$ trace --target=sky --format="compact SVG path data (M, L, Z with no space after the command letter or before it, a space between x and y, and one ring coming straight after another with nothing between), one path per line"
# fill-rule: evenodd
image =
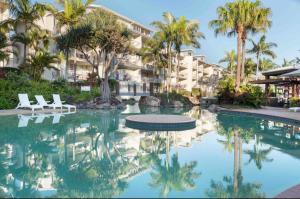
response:
M223 5L230 0L96 0L94 4L101 4L146 26L154 30L150 23L156 20L162 20L162 13L169 10L175 17L184 16L188 19L197 19L200 23L200 31L203 32L206 38L200 40L201 48L196 50L196 53L204 55L209 63L218 63L220 59L224 57L225 52L236 48L236 41L235 37L229 38L222 35L215 37L214 30L208 27L208 23L217 17L216 8ZM272 15L271 19L273 24L266 34L267 42L274 42L279 46L273 50L278 57L273 61L281 66L284 58L291 60L300 55L300 0L262 0L263 6L268 7L272 9ZM42 2L47 2L56 6L55 0L45 0ZM257 41L261 35L249 36L256 41ZM250 42L246 48L251 48Z

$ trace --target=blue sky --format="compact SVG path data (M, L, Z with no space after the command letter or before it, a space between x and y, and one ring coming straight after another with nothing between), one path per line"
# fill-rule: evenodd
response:
M204 54L207 58L208 62L216 63L223 57L225 52L236 48L236 42L235 38L228 38L222 35L215 37L213 30L208 27L209 21L216 18L216 9L217 7L225 4L226 0L96 0L94 4L101 4L141 23L151 28L151 22L155 20L161 20L162 12L169 11L176 17L184 15L189 19L196 19L200 21L200 31L204 33L206 38L205 40L201 40L201 49L197 50L197 54ZM271 28L267 33L267 41L271 41L278 44L278 48L274 49L277 55L275 62L280 65L283 61L283 58L290 60L300 55L300 0L262 0L263 5L272 9L272 18L273 24ZM55 0L44 0L54 5ZM257 40L259 36L250 36Z

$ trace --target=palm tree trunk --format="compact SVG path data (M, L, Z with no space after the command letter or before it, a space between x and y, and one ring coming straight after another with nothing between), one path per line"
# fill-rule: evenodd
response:
M239 150L238 152L239 147L238 138L238 134L237 130L234 130L234 175L233 182L234 190L234 194L237 194L238 190L238 178L239 158L238 159Z
M258 52L256 59L257 57L257 61L256 74L256 80L258 80L259 66L260 68L259 64L260 66L259 60L259 56L260 56Z
M171 86L171 78L172 66L172 62L171 49L171 45L168 45L168 73L167 92L170 92Z
M66 54L66 59L65 72L65 79L68 80L68 73L69 59L69 52L67 49Z
M242 45L242 56L241 71L241 81L242 83L245 77L245 52L246 42L243 38Z
M241 79L241 69L242 53L241 47L242 43L242 31L238 31L237 44L237 67L236 74L235 91L237 92L239 91Z
M177 93L179 89L178 84L179 86L179 74L180 60L180 53L177 53L177 60L178 64L177 62L176 75L176 79Z

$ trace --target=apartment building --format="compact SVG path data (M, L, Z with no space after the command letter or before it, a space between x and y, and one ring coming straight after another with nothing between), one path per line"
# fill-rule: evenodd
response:
M178 78L178 83L176 80L176 74L175 70L172 74L172 79L171 81L172 87L184 89L191 92L194 87L201 90L203 96L209 97L214 95L214 90L217 85L218 80L222 74L222 68L215 64L210 64L206 62L204 55L196 55L193 49L187 49L181 51L180 56ZM179 62L174 57L173 64L177 66Z

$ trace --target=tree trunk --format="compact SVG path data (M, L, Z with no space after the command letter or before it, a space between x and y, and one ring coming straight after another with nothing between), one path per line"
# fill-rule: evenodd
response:
M256 74L256 80L258 80L258 76L260 64L259 59L259 55L258 53L256 58L257 58Z
M238 152L239 147L238 138L238 134L237 130L234 130L234 171L233 184L234 192L235 196L234 194L235 198L238 191L238 172L239 164L238 166L239 160L239 150Z
M239 91L241 79L241 69L242 53L241 47L242 43L242 31L238 31L237 44L237 67L236 74L235 91L237 92Z
M245 53L246 41L247 40L243 39L242 44L242 54L241 69L241 82L243 82L245 77Z
M101 88L101 92L102 100L107 103L111 102L110 101L111 96L108 80L108 76L106 73L103 82L102 80Z
M69 59L69 52L67 49L66 56L66 60L65 73L65 79L68 80L68 73Z
M179 87L178 89L179 81L179 74L180 60L180 53L178 53L177 56L177 60L178 64L177 62L176 75L176 81L177 93L179 89Z
M24 47L23 60L23 64L27 63L26 62L26 58L27 54L26 50L27 52L27 46L24 42Z
M172 64L172 58L171 53L172 55L171 50L171 46L169 43L168 48L168 74L167 87L167 91L169 94L171 87L171 80Z

